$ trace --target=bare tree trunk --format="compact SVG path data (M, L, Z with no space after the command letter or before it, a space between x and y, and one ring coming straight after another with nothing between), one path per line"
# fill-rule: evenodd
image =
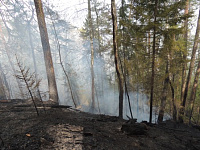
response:
M94 77L94 53L93 40L94 36L93 38L93 27L91 13L91 9L90 0L88 0L88 12L89 28L90 41L91 55L91 76L92 82L91 86L92 96L92 102L91 111L93 112L95 108L95 92Z
M56 83L54 70L52 58L51 54L49 41L48 34L45 21L42 5L42 4L41 0L34 0L37 16L38 22L40 33L41 39L43 50L45 62L46 69L48 82L49 88L49 99L55 102L56 103L58 103L58 95Z
M154 26L153 31L154 29L153 34L153 44L152 51L153 49L152 60L152 71L151 82L151 86L150 101L150 112L149 123L152 123L152 115L153 103L154 87L154 83L155 67L155 60L156 44L156 25L155 25L157 21L156 18L157 20L157 10L158 0L155 1L154 17Z
M117 24L116 9L115 0L111 0L111 12L112 16L113 28L113 42L114 56L115 64L117 75L119 81L118 81L119 97L119 118L123 118L123 83L122 76L120 72L119 61L118 54L117 39Z
M184 114L186 101L188 92L190 86L191 76L192 78L192 73L195 63L195 57L198 46L199 41L200 25L200 9L199 12L199 16L197 21L197 25L195 37L194 42L192 53L190 65L188 74L187 79L186 85L183 97L183 101L181 105L181 107L179 113L179 121L182 122L183 122L183 116Z

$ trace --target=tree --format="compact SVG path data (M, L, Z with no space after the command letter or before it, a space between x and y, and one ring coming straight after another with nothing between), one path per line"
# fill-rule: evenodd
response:
M158 118L158 122L162 122L163 120L164 114L164 110L166 105L167 93L168 90L167 87L168 89L169 79L168 64L168 57L166 60L166 70L165 75L166 77L164 81L163 92L162 90L163 93L161 98L161 102Z
M123 82L122 75L120 71L119 60L118 50L117 43L117 22L116 9L115 0L111 0L111 11L113 26L113 41L114 57L115 67L117 74L118 79L119 101L119 118L123 118Z
M191 105L190 109L189 122L190 123L191 123L191 119L193 111L195 101L197 88L199 78L200 70L200 61L198 61L198 63L195 75L193 84L191 92L189 101ZM194 47L193 48L195 47L197 49L199 43L198 40L199 42L199 37L195 37L195 41L198 41L194 43ZM200 23L199 23L200 21L198 21L197 26L197 30L200 30ZM198 20L200 20L200 8L199 11L199 15ZM196 36L198 36L197 34Z
M125 23L127 19L126 12L127 10L125 6L126 4L124 0L122 0L121 3L120 13L119 17L120 17L119 29L119 33L122 40L118 40L119 46L119 50L121 47L121 55L123 55L123 59L122 61L119 56L119 59L121 68L121 72L123 77L123 79L125 90L125 96L127 96L129 109L132 120L133 118L132 109L131 107L130 98L128 90L128 88L127 84L128 84L126 80L127 78L126 79L127 70L125 61L126 59L127 43L127 37L125 35L127 32L127 27L123 24ZM138 88L138 84L137 87L137 117L138 115L138 93L139 89ZM138 72L137 70L137 74L138 76Z
M51 17L52 23L55 36L55 42L56 42L59 55L59 58L60 64L65 75L67 79L68 83L71 96L72 100L74 104L75 108L77 108L77 105L75 101L74 96L72 89L71 83L70 82L69 75L67 73L63 64L61 55L60 44L57 33L54 22L53 21L52 17ZM51 15L49 11L49 13L50 17Z
M192 89L190 96L190 99L189 100L191 104L190 109L189 119L189 123L191 124L191 120L194 108L195 101L196 97L197 90L199 77L200 71L200 61L198 61L198 66L197 67L195 76L193 84ZM200 59L200 56L199 57Z
M94 36L92 35L94 34L93 31L92 18L91 13L91 9L90 0L88 0L88 12L89 28L89 34L90 40L91 56L91 82L92 80L91 84L91 88L92 104L92 110L91 110L93 113L95 106L95 92L94 77L94 53L93 40Z
M182 122L183 122L183 117L185 109L186 102L189 89L192 76L193 68L194 70L195 60L196 53L198 46L199 42L200 28L200 9L199 11L199 16L197 22L197 26L195 36L192 52L190 65L188 74L185 88L184 92L183 99L179 113L179 121Z
M150 113L149 122L152 123L152 110L153 104L154 88L154 84L155 68L155 61L156 45L156 30L157 16L158 2L159 1L155 0L154 16L154 20L153 35L153 43L152 52L153 50L152 59L152 70L151 81L151 85L150 100Z
M184 37L185 47L185 51L183 53L183 59L184 61L182 71L182 85L181 89L182 87L181 92L181 101L183 101L183 96L185 91L186 81L186 71L187 65L186 61L187 55L187 51L188 43L187 45L188 41L188 18L187 16L184 22ZM189 11L189 0L186 0L185 5L185 10L184 14L187 15L188 15Z
M52 58L51 53L47 30L44 16L42 4L41 0L34 0L36 12L37 14L38 23L40 32L41 39L43 50L45 62L47 76L49 88L49 99L55 102L56 103L58 103L58 95L56 83L54 70Z
M2 94L7 98L5 99L10 99L11 97L10 88L9 88L7 80L5 75L2 69L1 64L0 65L0 80L1 90L2 88L1 93L2 93L1 96Z
M17 57L16 55L17 64L19 68L18 74L15 75L18 79L25 83L25 86L27 89L33 103L36 111L37 112L37 116L39 116L39 114L36 104L33 93L33 91L37 91L34 89L38 89L41 80L37 80L36 82L35 76L36 77L34 73L32 75L30 72L30 68L23 67L21 63ZM42 102L42 99L41 100Z

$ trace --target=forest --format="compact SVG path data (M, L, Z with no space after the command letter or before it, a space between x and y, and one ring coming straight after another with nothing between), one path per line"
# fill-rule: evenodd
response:
M19 101L33 106L37 115L41 115L40 106L48 108L48 106L67 108L69 107L74 110L94 114L114 116L122 119L141 122L142 121L149 125L156 124L161 124L169 120L176 124L186 124L190 126L200 127L200 90L199 85L200 63L200 4L198 0L106 0L102 1L98 0L85 0L73 2L46 0L0 0L0 104L1 112L7 111L8 107ZM3 144L3 138L0 133L0 140Z

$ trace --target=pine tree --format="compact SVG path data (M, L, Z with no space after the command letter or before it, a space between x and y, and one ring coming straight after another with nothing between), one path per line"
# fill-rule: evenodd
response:
M41 0L34 0L36 10L38 21L38 23L40 31L41 40L43 48L45 62L47 75L49 87L49 99L55 102L56 103L58 103L58 95L56 82L55 77L54 69L52 59L50 48L49 42L48 35L46 27L46 25L43 10L42 4Z

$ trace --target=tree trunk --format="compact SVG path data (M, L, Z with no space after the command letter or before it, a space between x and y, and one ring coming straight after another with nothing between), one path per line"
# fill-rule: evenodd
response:
M0 63L0 77L2 84L2 89L5 93L7 99L11 99L10 89L9 88L7 80L5 74L4 74Z
M156 24L157 14L157 10L158 0L155 1L154 17L154 21L153 36L153 44L152 51L153 49L152 60L152 71L151 82L151 86L150 101L150 112L149 123L152 123L152 117L153 101L154 87L154 83L155 67L155 60L156 44Z
M118 79L118 83L119 95L119 118L123 118L123 85L122 74L120 73L119 60L118 54L117 39L117 22L116 11L115 0L111 0L111 11L113 26L113 42L114 56L115 66Z
M198 85L199 76L200 72L200 61L198 61L198 64L196 72L194 81L191 93L190 98L190 103L191 105L190 110L189 123L191 123L191 119L193 111L195 99L196 97L196 93ZM200 59L200 54L199 57Z
M3 82L3 78L1 72L0 74L0 100L3 99L7 99L5 86Z
M187 64L186 60L187 56L187 48L188 32L188 18L186 18L186 20L184 22L184 33L185 31L184 35L185 47L185 52L183 52L183 59L185 62L183 63L182 76L182 80L181 95L181 101L183 101L183 97L185 89L186 83L186 72ZM183 14L188 15L189 9L189 0L187 0L185 6L185 13Z
M179 113L179 121L182 122L183 122L183 116L184 114L186 101L188 92L190 86L191 76L192 78L192 73L195 63L195 57L198 46L199 41L200 25L200 9L199 12L199 16L197 21L197 25L195 37L194 42L192 53L190 65L188 74L187 79L186 85L183 97L183 101L181 105L181 107Z
M168 64L168 59L166 63L166 68L165 75L166 77L164 81L164 85L161 99L161 103L158 117L158 123L163 121L164 114L165 104L166 106L167 93L169 81L169 77Z
M89 28L90 41L91 55L91 79L92 81L91 86L92 102L91 111L94 112L95 106L95 92L94 77L94 53L93 40L94 36L93 38L93 27L91 13L91 9L90 0L88 0L88 12Z
M51 54L49 40L46 25L43 11L42 4L41 0L34 0L37 16L38 22L40 33L41 39L43 50L45 63L47 76L49 89L49 99L55 102L56 103L58 103L58 95L56 83L54 70L52 58Z
M169 81L171 90L171 92L172 96L171 94L172 101L173 109L172 113L173 119L176 123L177 119L177 111L175 97L175 91L171 81ZM174 81L174 74L173 76L173 83Z
M98 40L98 49L100 53L101 44L100 35L99 19L99 16L98 11L96 7L97 7L96 0L95 2L95 11L96 15L97 19L96 17L97 31L98 31L97 34L98 38L97 36Z

